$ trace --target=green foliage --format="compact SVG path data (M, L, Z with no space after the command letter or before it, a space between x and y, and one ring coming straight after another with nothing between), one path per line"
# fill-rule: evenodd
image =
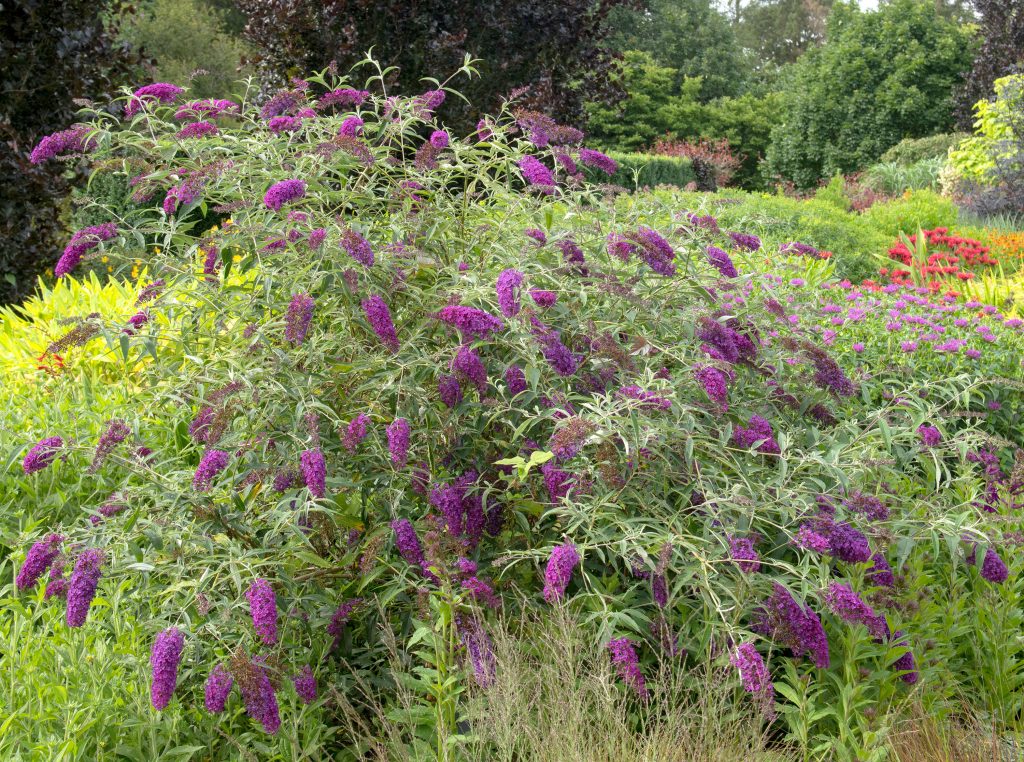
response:
M677 90L685 79L700 79L698 94L701 103L724 96L736 96L744 91L748 72L748 66L731 25L711 0L650 0L642 10L623 6L615 9L609 18L610 34L609 44L621 51L644 51L659 65L673 70L672 90Z
M608 154L619 164L616 173L610 178L598 170L587 168L585 173L592 182L606 182L617 185L632 191L664 185L670 185L682 188L697 180L690 160L682 157L672 157L638 153L622 153L613 151Z
M916 233L918 228L931 229L938 227L955 227L959 215L956 205L950 200L931 190L923 189L909 191L900 197L883 203L874 204L862 213L862 219L891 240L901 232L909 234Z
M810 2L803 0L750 0L741 6L741 0L730 0L738 9L739 22L738 35L745 48L754 51L760 68L772 71L794 62L810 48L820 43L824 38L825 21L834 0L817 0Z
M620 151L632 151L652 145L658 138L669 137L685 140L726 138L732 149L743 157L743 165L735 177L736 184L748 187L759 184L759 163L767 151L771 130L777 119L782 97L776 93L761 95L746 93L737 97L722 97L703 104L700 100L701 84L699 79L687 78L675 85L671 68L658 65L650 54L630 50L624 55L623 72L627 97L616 107L588 104L588 133L598 144Z
M922 159L910 164L888 162L871 165L865 172L863 178L865 183L873 189L889 195L901 194L906 191L923 189L938 190L940 186L940 176L946 164L944 156L930 159Z
M850 211L852 204L845 191L845 181L842 175L836 175L830 180L828 184L818 189L814 195L815 200L830 204L845 212Z
M245 76L241 62L246 50L242 41L227 32L225 18L222 12L205 0L150 0L141 6L140 11L124 28L123 36L130 44L143 50L155 60L153 80L182 84L191 81L191 92L196 97L225 97L238 90L238 80ZM192 75L199 70L207 72Z
M994 97L980 101L975 104L974 134L960 142L949 154L950 164L958 179L983 184L991 182L997 159L1016 149L1012 146L1014 122L1024 110L1024 74L998 79L994 86Z
M897 0L871 12L862 12L852 5L837 4L830 17L826 43L808 52L794 67L785 87L785 117L773 128L768 158L771 172L804 187L813 187L822 177L855 171L870 164L901 140L948 131L952 125L950 92L970 63L974 42L969 30L936 16L933 4L922 0Z
M904 139L886 151L880 158L882 163L895 163L901 165L912 165L927 159L945 159L951 149L956 147L968 136L964 133L955 132L951 133L934 135L922 138L912 138Z

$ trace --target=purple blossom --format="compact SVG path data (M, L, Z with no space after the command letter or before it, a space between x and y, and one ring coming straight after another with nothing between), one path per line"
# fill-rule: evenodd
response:
M574 482L572 476L566 472L558 468L553 461L548 461L541 468L550 502L555 503L559 502L562 498L566 497Z
M333 638L332 650L339 645L344 631L344 626L351 617L355 609L363 602L361 598L355 598L341 603L335 611L327 628L327 634Z
M66 615L66 624L71 627L81 627L86 621L90 605L95 595L97 585L101 575L101 569L104 559L104 553L98 549L87 549L78 556L67 590Z
M761 247L761 241L756 235L737 232L730 232L726 234L732 239L734 244L737 248L752 252L759 250Z
M222 99L204 99L185 104L179 107L173 116L177 120L181 120L198 118L204 115L211 118L216 118L227 113L237 113L240 109L239 105L233 101Z
M362 308L371 327L383 345L393 352L397 352L400 346L395 328L389 308L381 296L377 295L372 295L362 301Z
M555 304L558 298L558 294L552 291L537 289L531 289L528 293L536 305L543 309L549 308Z
M84 153L95 147L97 141L85 139L90 129L87 125L76 125L68 129L45 136L33 150L30 156L30 163L39 164L65 153Z
M453 409L463 400L463 391L458 379L455 375L442 374L439 379L438 386L441 401L449 408Z
M638 385L628 385L617 390L616 395L622 398L636 400L640 402L639 408L642 410L661 411L666 411L671 409L672 404L670 400L657 396L655 393L643 390Z
M527 389L528 387L525 375L522 369L516 365L509 365L504 374L505 383L510 394L514 396Z
M366 267L372 267L374 263L374 254L369 242L360 234L351 228L347 228L341 237L340 242L341 247L355 260Z
M234 681L228 670L221 664L217 664L211 671L205 683L204 696L205 707L212 714L218 714L224 711L227 699L233 686Z
M556 243L562 253L564 264L575 265L581 265L585 264L585 256L583 250L576 242L569 238L558 240Z
M543 596L548 603L554 603L564 597L568 585L571 580L574 570L581 560L574 544L570 541L562 545L556 546L552 549L545 571L545 582Z
M830 548L828 538L814 529L810 524L803 524L799 528L792 541L795 546L818 553L828 553Z
M520 307L518 291L524 279L523 273L514 269L506 269L497 277L496 287L499 308L504 317L513 317L519 313Z
M706 250L709 262L725 277L730 278L734 278L738 277L738 272L727 252L713 245L709 245Z
M35 586L40 577L48 570L60 554L61 546L65 538L58 534L51 534L44 539L33 544L26 556L25 561L20 568L15 580L17 589L22 590Z
M253 582L245 594L250 606L250 613L254 628L265 645L275 645L278 639L276 595L274 590L269 581L259 578Z
M931 448L937 447L941 441L941 433L938 428L927 424L923 424L917 428L917 432L925 446Z
M416 567L429 579L436 581L436 576L428 569L421 545L415 529L409 519L398 519L390 523L395 535L396 546L403 559L411 565Z
M639 695L645 701L649 696L644 677L639 665L639 660L632 642L627 638L609 640L608 646L613 664L620 678Z
M752 643L743 643L736 647L730 655L730 664L737 669L745 691L755 695L765 706L770 708L774 700L774 688L763 658Z
M744 573L755 573L759 571L761 566L759 556L751 539L746 537L736 537L730 536L729 539L731 560L736 563L737 567Z
M572 376L578 368L580 359L570 351L561 341L559 332L545 325L538 320L532 319L533 326L531 331L540 345L542 353L550 366L555 372L564 377Z
M203 456L196 470L193 481L193 488L199 492L208 492L211 488L213 479L226 468L230 458L229 453L219 450L208 450Z
M364 120L357 116L353 115L344 119L338 131L338 135L342 137L353 138L359 137L362 133L364 126Z
M315 305L314 299L308 293L298 293L293 296L289 304L286 316L285 340L297 346L303 343L307 335L311 322Z
M304 483L312 496L317 499L323 499L326 495L326 470L324 453L318 448L303 451L300 455L300 468Z
M410 427L408 421L403 418L396 418L386 429L389 450L392 463L398 468L402 468L406 465L410 443Z
M100 225L87 227L73 234L54 269L54 276L59 278L69 274L79 263L86 252L95 247L101 242L110 240L117 235L117 228L115 223L105 223Z
M297 694L304 704L309 704L316 700L317 696L317 682L310 666L305 664L300 673L292 678L295 688Z
M182 88L170 83L154 83L139 88L133 92L133 96L126 105L124 113L125 118L131 118L142 109L145 102L157 102L165 104L172 104L180 94L184 92Z
M494 684L497 665L492 642L485 630L477 620L463 620L458 622L460 639L468 654L473 670L475 682L482 687L488 687Z
M217 125L212 122L206 121L198 121L189 124L184 127L178 132L176 137L181 140L208 137L217 135L219 131Z
M480 142L488 141L492 138L494 134L490 127L490 126L486 119L480 119L476 126L477 137Z
M283 133L287 133L294 132L300 129L303 121L301 117L293 116L275 116L269 120L267 126L270 132L276 135Z
M901 680L908 684L915 684L919 678L913 653L906 641L905 634L901 631L896 631L893 635L891 641L900 646L904 646L908 649L893 663L892 668L897 671L904 672L900 676Z
M317 109L324 109L332 106L353 107L357 108L362 105L369 96L369 92L362 90L357 90L350 88L336 89L320 97L317 103Z
M434 130L429 139L430 144L436 149L440 150L449 147L450 138L449 134L443 130Z
M580 148L579 157L580 162L586 166L595 168L609 175L613 175L617 169L617 162L608 156L601 152L593 149L585 148Z
M766 454L779 454L781 450L774 436L773 430L769 422L761 416L755 414L751 417L748 427L736 426L732 435L732 443L742 449L750 449L756 442L760 442L757 448L758 452Z
M345 436L343 440L343 445L350 454L354 453L358 446L366 436L368 431L368 425L370 420L368 415L364 413L360 413L348 423Z
M131 432L130 427L122 420L113 418L108 424L97 445L92 462L89 468L89 473L96 473L106 458L115 447L126 439Z
M64 443L61 437L55 436L42 439L32 447L23 459L22 466L25 474L31 474L47 468L54 460L59 450L63 447Z
M310 232L307 238L307 244L310 249L315 250L321 246L326 238L328 232L323 228L317 228Z
M713 366L700 365L694 368L694 376L710 399L717 404L722 412L728 412L728 387L727 383L728 377L725 372Z
M474 384L481 396L485 395L487 384L487 373L486 368L476 351L467 345L461 345L452 362L451 368L454 373Z
M525 179L530 186L535 186L543 193L549 195L553 192L555 184L554 176L550 169L535 157L528 155L519 160L518 165Z
M281 724L278 705L274 688L264 665L254 661L251 667L253 674L248 675L246 680L240 680L240 687L246 710L250 717L261 724L265 732L272 735L277 734Z
M865 576L866 580L871 584L884 587L893 587L895 584L895 578L891 568L884 555L879 552L875 552L870 558L873 562L872 566L867 572Z
M547 243L547 237L543 230L536 228L529 228L524 230L524 234L528 237L534 240L537 244L543 245Z
M770 636L779 643L789 648L797 659L807 653L819 668L828 668L830 663L828 640L818 616L808 607L800 606L785 587L776 582L773 586L773 593L760 610L759 617L754 630Z
M504 330L505 325L502 320L484 311L475 308L456 305L448 305L434 314L435 318L454 327L466 336L477 338L487 338L493 333Z
M640 227L635 231L625 234L626 238L636 244L639 257L653 270L658 274L668 277L674 275L676 271L676 266L674 262L675 253L670 243L652 228Z
M159 633L154 642L152 649L150 662L152 671L151 686L151 702L153 707L158 710L164 710L169 703L176 687L178 666L183 648L184 642L184 635L174 626Z
M266 192L264 196L264 203L267 208L278 212L284 204L303 198L306 192L307 185L305 181L296 179L290 179L275 183Z
M831 582L821 596L825 604L832 612L845 621L855 624L864 624L873 637L880 639L886 638L889 634L889 629L884 617L879 615L855 593L849 585L836 582Z

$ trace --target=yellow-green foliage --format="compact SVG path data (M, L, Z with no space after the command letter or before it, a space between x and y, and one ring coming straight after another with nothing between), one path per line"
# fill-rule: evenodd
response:
M1024 75L1014 75L996 80L994 84L995 96L992 100L981 100L974 106L977 118L974 124L975 134L950 151L950 163L959 178L980 182L984 181L988 172L995 167L994 159L999 143L1012 137L1010 122L1012 113L1024 106Z

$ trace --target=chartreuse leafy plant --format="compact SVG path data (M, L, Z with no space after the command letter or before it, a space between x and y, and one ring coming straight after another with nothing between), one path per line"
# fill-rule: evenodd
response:
M937 716L957 711L960 697L1016 696L1013 591L1011 442L994 438L979 415L991 383L969 367L922 378L895 372L881 390L870 373L839 365L807 292L833 282L831 265L798 240L777 254L754 235L664 194L608 200L581 180L580 165L616 170L613 161L584 145L582 133L511 105L466 135L452 135L433 116L442 99L459 97L441 82L412 97L387 92L387 74L366 61L372 76L356 85L328 71L296 82L264 103L194 100L174 84L156 83L124 95L114 112L83 112L82 142L106 172L117 166L140 202L74 234L57 268L62 284L102 256L123 276L142 258L148 276L100 310L76 303L5 331L52 336L20 404L4 406L5 596L15 616L0 624L5 645L33 643L15 662L27 675L5 686L11 711L0 747L99 758L113 749L133 758L182 757L355 758L380 752L382 737L404 758L452 759L482 754L468 714L468 687L487 692L502 668L488 633L496 618L535 620L557 610L603 647L632 731L643 734L664 674L685 676L708 665L727 670L738 701L807 754L878 754L885 734L872 720L919 691ZM87 701L123 722L98 727L76 710ZM942 609L938 590L955 592L955 606ZM106 353L121 360L108 370L93 359ZM47 678L69 687L39 694ZM75 668L75 681L60 680L61 664ZM800 266L791 278L763 270Z

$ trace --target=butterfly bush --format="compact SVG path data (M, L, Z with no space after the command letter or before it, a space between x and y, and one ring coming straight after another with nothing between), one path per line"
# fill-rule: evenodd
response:
M790 668L825 692L847 684L849 652L877 664L863 688L875 701L899 700L891 675L944 694L949 666L929 652L961 653L907 584L927 576L985 588L972 607L1010 588L1017 552L1003 520L1020 506L1011 453L1022 403L1007 389L996 400L974 369L991 356L1008 379L1020 374L1019 327L978 307L902 287L854 287L831 277L832 263L777 249L764 230L721 232L711 209L688 210L692 197L656 194L622 203L580 180L577 163L614 172L612 160L582 145L583 135L508 104L467 136L452 132L435 116L445 91L385 96L375 79L361 87L328 69L260 101L193 101L176 85L125 92L119 108L83 112L74 133L40 147L39 156L88 150L94 165L151 194L129 210L93 209L106 222L72 235L61 272L71 279L102 256L122 275L144 256L147 269L120 315L64 315L46 359L63 352L73 360L46 382L59 392L83 387L83 364L109 335L124 358L124 382L92 384L105 395L130 387L132 394L33 419L21 431L16 501L39 520L13 528L18 595L81 628L98 591L124 589L118 613L97 606L96 620L132 613L151 633L153 703L218 728L235 735L318 721L316 696L344 695L359 684L390 685L393 664L378 644L382 625L400 634L450 611L458 679L491 685L496 671L486 625L524 605L597 626L628 692L644 696L663 666L687 670L708 655L764 709ZM900 340L915 340L941 382L914 387L906 371L873 365L865 347L901 362ZM987 544L978 572L950 562L966 535ZM422 648L398 639L399 664L422 667ZM74 494L41 514L26 495ZM187 630L188 669L178 671L179 637ZM27 599L48 572L46 600ZM941 440L917 427L941 425Z

